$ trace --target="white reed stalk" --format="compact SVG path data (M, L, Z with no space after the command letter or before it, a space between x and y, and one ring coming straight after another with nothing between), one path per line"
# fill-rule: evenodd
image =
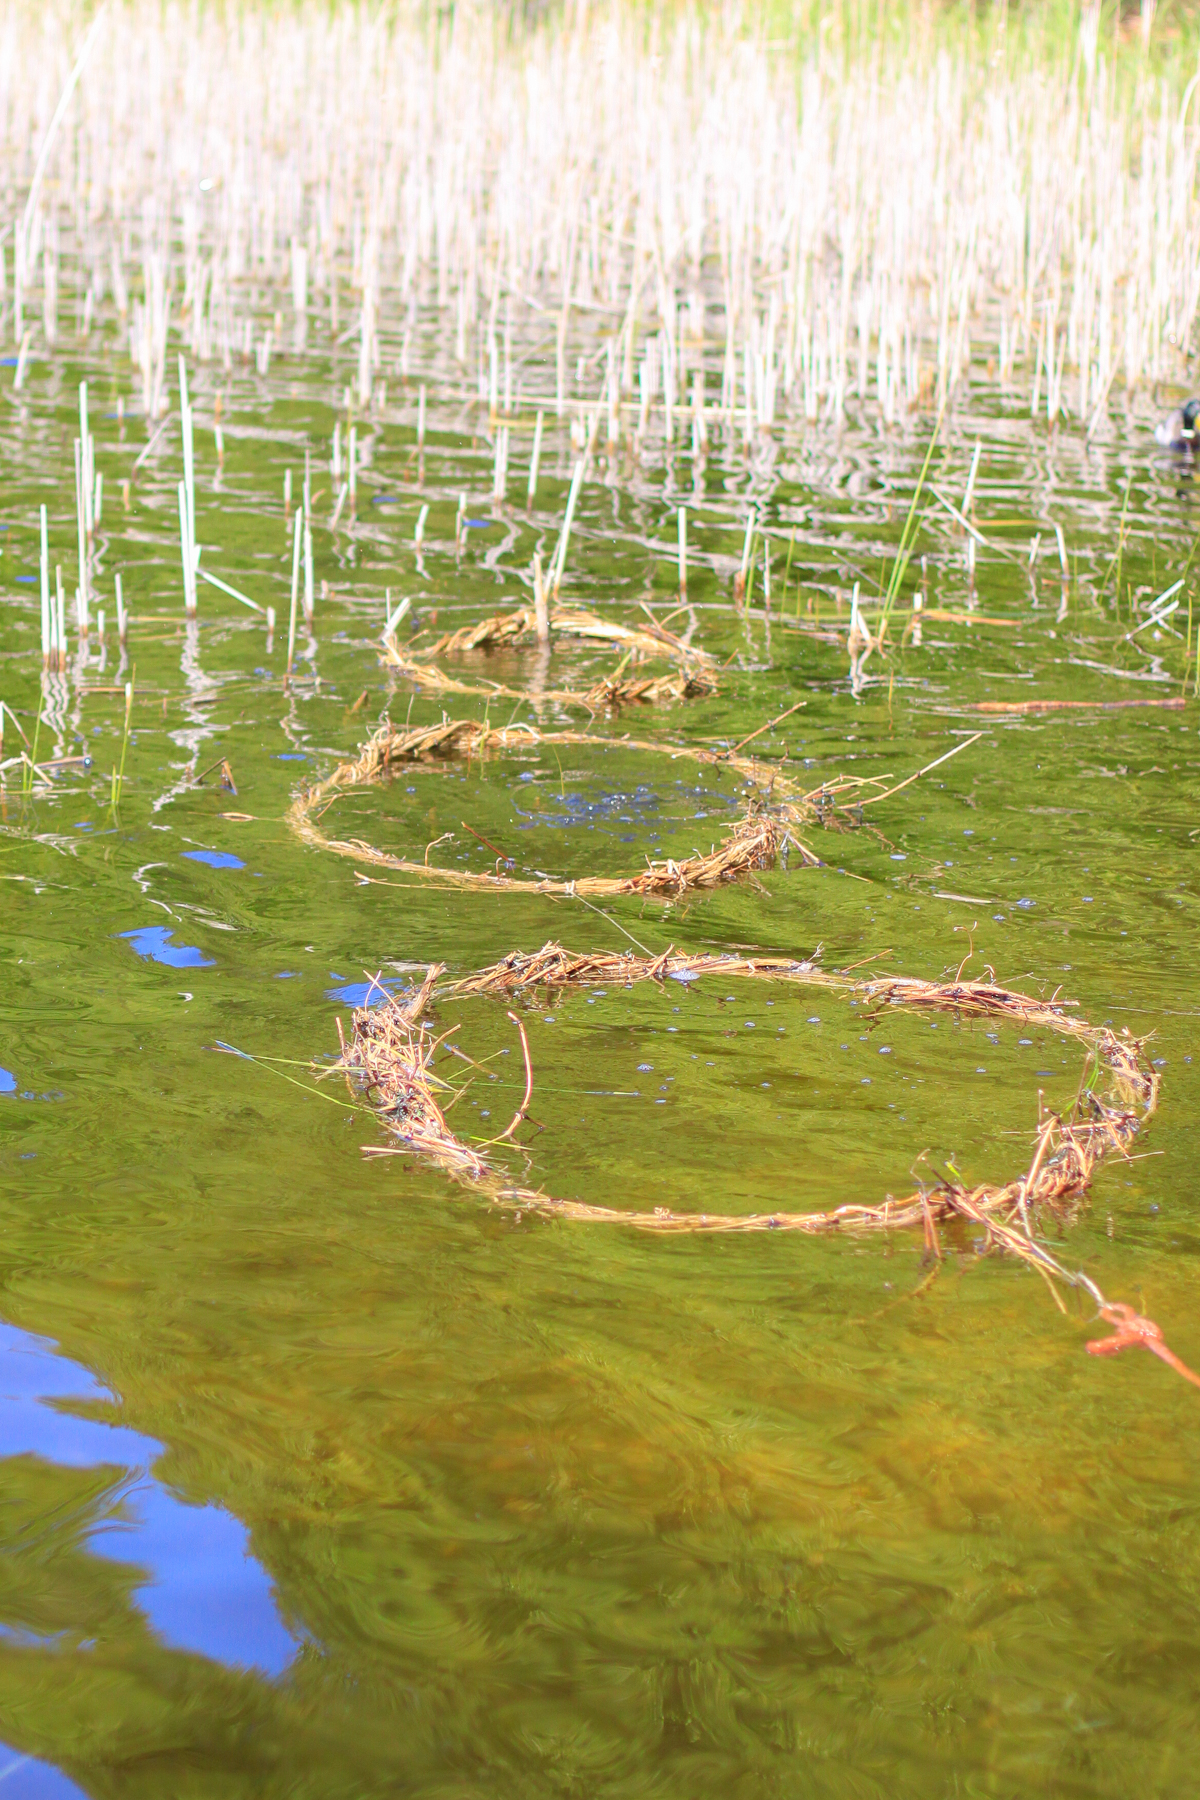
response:
M61 568L56 568L57 590L57 662L60 670L65 669L67 664L67 642L65 593L62 585Z
M291 278L293 311L299 315L307 310L308 264L307 248L293 235L291 242Z
M497 428L494 450L493 473L493 500L497 503L502 503L506 496L507 453L509 429L507 425L502 425Z
M84 479L81 441L77 437L74 441L74 452L79 580L76 623L81 633L86 634L87 588L87 537L84 512Z
M208 584L232 597L256 612L262 613L263 608L235 587L201 567L197 566L196 575Z
M192 548L194 561L196 540L195 527L195 477L193 416L188 393L187 376L184 356L180 354L178 360L179 387L185 492L187 508L188 541ZM192 582L193 600L195 589Z
M533 443L527 488L527 503L531 506L536 495L545 415L543 410L539 409L536 415Z
M292 573L286 674L291 675L293 667L296 635L299 594L303 525L303 508L298 508L294 520Z
M364 292L360 323L360 337L357 391L360 406L365 407L369 404L371 393L371 372L373 360L374 318L374 296L372 288L368 285Z
M859 651L867 648L870 643L870 638L862 623L859 606L860 584L856 581L853 587L851 598L851 613L847 644L850 655L854 657L858 655Z
M739 578L741 589L744 591L748 578L751 556L756 526L756 512L752 506L747 518L742 558Z
M312 632L315 612L315 593L313 543L310 516L306 506L303 510L304 522L303 544L304 556L304 615L307 628Z
M961 507L961 511L964 516L969 517L974 488L980 463L982 447L981 440L977 440L974 450L968 478Z
M392 637L397 627L410 610L411 600L408 596L400 601L395 609L387 613L383 635L383 639L385 643Z
M355 510L357 493L357 436L355 427L351 426L349 432L348 467L348 483L350 503L352 512Z
M185 613L192 618L196 613L195 557L190 534L190 524L185 480L178 482L178 504L180 531L181 563L183 572Z
M48 536L47 507L43 504L40 508L40 550L39 563L41 610L41 632L43 668L49 665L53 641L53 626L49 580Z
M419 553L424 541L425 527L430 509L427 503L422 505L417 518L414 531L414 545Z
M679 593L686 597L687 587L687 507L681 506L678 510L677 523Z
M576 461L569 491L564 523L557 548L551 585L552 596L556 599L562 584L571 531L584 471L584 460Z
M426 406L427 392L426 387L423 383L419 389L418 406L417 445L419 457L423 457L426 437Z
M549 643L550 629L546 587L540 554L535 553L533 560L533 587L536 630L539 643L544 645Z
M79 402L82 484L81 499L86 540L90 541L93 534L93 519L92 498L95 477L94 460L94 447L89 428L87 385L86 381L79 384Z

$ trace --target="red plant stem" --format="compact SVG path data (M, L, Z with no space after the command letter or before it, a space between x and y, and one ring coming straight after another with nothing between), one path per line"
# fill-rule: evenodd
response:
M1200 1388L1200 1376L1185 1365L1167 1346L1161 1330L1155 1322L1136 1313L1133 1308L1123 1303L1111 1303L1101 1309L1101 1317L1114 1326L1114 1336L1091 1341L1087 1345L1088 1353L1100 1355L1114 1354L1126 1348L1141 1345L1153 1353L1192 1384Z
M527 1037L523 1024L517 1015L510 1010L507 1015L516 1025L520 1035L524 1059L526 1081L524 1097L508 1128L492 1141L498 1143L510 1137L525 1117L532 1096L533 1078L531 1061Z

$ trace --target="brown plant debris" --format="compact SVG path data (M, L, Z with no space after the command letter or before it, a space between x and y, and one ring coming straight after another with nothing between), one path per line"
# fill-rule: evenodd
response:
M839 977L822 972L812 962L778 958L749 958L726 955L682 955L669 950L654 958L637 956L630 952L569 952L556 942L550 942L532 954L516 951L483 970L445 985L440 991L447 994L512 996L535 988L624 984L645 980L661 981L670 978L692 981L706 974L782 980L793 978L813 985L846 986Z
M806 791L775 764L703 748L673 747L631 738L600 738L584 732L542 732L528 725L493 728L477 721L444 719L440 724L403 730L385 724L362 748L357 758L338 766L324 782L299 794L287 813L287 821L303 843L366 863L466 889L560 893L572 896L658 895L675 897L690 889L711 887L771 866L786 847L794 850L805 865L817 866L819 859L798 834L815 824L834 824L848 814L847 801L881 785L878 781L848 776ZM610 746L727 768L760 789L743 819L725 830L723 842L703 854L648 863L646 869L625 877L588 876L575 879L524 879L501 873L477 873L428 862L391 854L357 839L327 838L317 824L323 810L342 792L373 782L397 766L452 755L481 756L499 751L527 750L543 745Z
M645 869L627 877L584 876L572 879L521 878L499 873L477 873L391 855L359 839L325 839L309 819L292 810L291 819L302 841L368 864L473 890L499 890L586 897L634 896L676 898L688 890L710 888L773 865L786 845L793 847L807 866L818 866L819 859L793 833L794 809L785 806L771 813L751 809L745 817L725 829L723 840L706 854L648 862Z
M434 1090L446 1091L448 1085L432 1073L433 1058L445 1038L438 1038L421 1019L432 990L443 971L443 965L431 965L418 992L405 999L392 998L374 1009L365 1007L354 1012L353 1038L334 1067L321 1072L322 1078L337 1070L344 1071L359 1085L377 1111L382 1122L411 1149L450 1174L476 1180L485 1174L484 1160L450 1130Z
M1042 1275L1061 1309L1056 1281L1087 1292L1116 1335L1087 1345L1099 1355L1140 1343L1197 1386L1200 1379L1169 1350L1158 1326L1121 1303L1110 1303L1087 1275L1064 1265L1038 1234L1042 1219L1068 1222L1075 1216L1103 1157L1128 1154L1142 1126L1156 1110L1160 1082L1139 1041L1087 1023L1060 1003L1017 993L991 981L930 982L896 977L858 981L822 971L812 961L720 955L574 953L551 941L534 953L514 952L489 968L439 987L444 966L434 965L415 994L354 1012L352 1040L335 1066L364 1087L397 1146L363 1146L368 1154L420 1154L499 1207L573 1222L622 1225L661 1234L699 1233L740 1234L776 1230L810 1234L921 1229L928 1254L941 1258L938 1229L957 1218L983 1230L988 1249L1017 1257ZM835 987L877 1007L912 1006L974 1015L1052 1030L1084 1045L1091 1074L1069 1116L1046 1112L1040 1119L1028 1168L1003 1183L968 1186L942 1178L899 1199L847 1204L825 1212L736 1215L681 1213L665 1208L627 1210L555 1198L538 1189L512 1183L483 1153L514 1135L528 1112L534 1077L526 1035L515 1012L525 1064L524 1096L507 1130L476 1148L455 1136L435 1095L434 1054L452 1033L437 1035L421 1015L437 995L509 997L532 989L697 977L707 974Z
M1184 710L1185 699L1177 696L1168 698L1140 698L1104 701L1047 699L1005 702L1001 701L984 701L970 704L964 710L990 714L1037 714L1058 711L1107 711L1146 708Z
M635 703L661 704L704 696L715 692L718 684L714 673L702 664L690 664L670 674L655 676L629 676L620 672L596 681L588 689L517 689L497 683L472 683L459 680L430 662L412 655L389 640L383 657L389 667L415 685L440 693L486 698L525 700L532 704L553 704L579 708L593 714Z
M905 623L902 635L907 636L915 626L925 622L954 623L972 626L989 626L1010 629L1018 629L1023 621L1018 619L936 608L924 608L912 613Z
M1061 1210L1086 1191L1097 1163L1109 1152L1126 1153L1145 1119L1156 1109L1160 1078L1144 1056L1142 1042L1087 1023L1060 1005L1015 992L992 982L932 982L896 977L851 981L802 960L666 953L654 958L622 953L571 953L552 941L533 954L516 952L476 974L436 987L442 968L432 971L416 996L354 1013L354 1041L338 1067L373 1071L380 1092L390 1093L383 1074L391 1046L399 1046L402 1083L410 1082L413 1059L410 1043L416 1017L436 995L509 997L538 986L563 987L713 975L833 987L877 1007L906 1006L969 1014L1050 1030L1081 1043L1107 1085L1104 1097L1086 1087L1069 1119L1048 1112L1042 1120L1030 1169L1005 1183L965 1187L942 1179L908 1196L875 1204L853 1204L818 1213L773 1212L753 1215L683 1214L664 1209L626 1210L559 1201L527 1189L495 1195L558 1217L625 1224L659 1232L743 1232L779 1229L812 1233L843 1229L903 1229L960 1216L998 1232L1003 1246L1034 1262L1045 1260L1035 1238L1022 1228L1016 1246L1007 1237L1040 1207ZM427 1116L418 1110L414 1132L407 1114L389 1102L380 1110L388 1129L415 1150L428 1131Z
M550 632L595 643L607 644L645 656L669 656L684 665L714 665L712 654L687 645L682 638L652 621L632 627L578 609L554 608L549 615ZM508 613L494 615L475 624L443 635L428 647L415 654L413 660L426 663L436 657L520 643L536 635L535 608L523 606Z
M581 697L579 703L594 713L604 707L615 709L630 703L659 703L705 696L716 692L718 684L715 675L701 665L689 665L675 674L652 677L630 677L618 673L598 680ZM574 703L564 694L564 704Z

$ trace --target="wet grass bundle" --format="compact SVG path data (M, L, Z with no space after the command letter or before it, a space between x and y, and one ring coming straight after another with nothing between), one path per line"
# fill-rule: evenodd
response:
M1123 1303L1108 1301L1091 1277L1064 1264L1040 1235L1046 1219L1068 1224L1076 1217L1100 1162L1111 1154L1125 1156L1157 1105L1160 1081L1139 1040L1088 1024L1061 1004L1014 992L995 982L932 982L894 977L853 982L804 960L714 955L574 953L551 941L534 953L514 952L482 971L438 987L444 966L434 965L414 995L355 1012L352 1041L335 1066L365 1087L396 1147L364 1146L366 1154L410 1153L422 1156L492 1203L516 1213L581 1223L616 1224L661 1234L738 1234L779 1231L819 1234L922 1229L927 1255L941 1261L939 1229L956 1221L982 1230L984 1248L1022 1260L1043 1278L1062 1312L1059 1282L1088 1294L1115 1335L1089 1341L1088 1351L1106 1355L1140 1344L1197 1387L1200 1378L1171 1352L1158 1325ZM850 1203L819 1213L685 1214L663 1207L629 1210L555 1198L541 1190L514 1183L482 1153L513 1136L527 1114L535 1083L527 1036L515 1012L525 1063L525 1094L507 1130L476 1148L455 1136L434 1094L433 1056L452 1033L438 1037L420 1015L437 995L509 997L535 989L720 975L834 987L877 1008L908 1006L983 1017L1054 1031L1086 1046L1084 1079L1070 1115L1046 1112L1039 1119L1029 1167L1002 1183L965 1184L943 1178L899 1199L887 1195L881 1204Z
M702 697L716 693L718 684L716 678L709 670L698 665L690 665L675 674L652 677L631 677L619 674L601 678L582 696L582 704L594 712L603 708L618 709L622 706L635 703L658 703Z
M683 639L653 621L633 627L578 609L556 608L549 613L550 632L596 644L607 644L645 657L668 656L684 665L712 666L715 659L707 652L690 647ZM440 656L515 645L535 638L538 627L534 607L521 607L507 613L493 615L477 623L443 635L429 647L414 654L412 660L426 663Z
M849 799L881 784L868 778L846 777L807 791L776 765L750 757L700 748L669 746L627 737L603 738L584 732L542 732L529 725L494 728L478 721L445 719L434 725L401 730L386 724L361 748L358 757L338 766L324 782L299 793L285 817L302 843L365 863L466 889L519 891L580 896L659 895L673 898L690 889L711 887L769 867L786 851L794 850L804 865L817 866L820 860L798 833L811 826L849 822ZM421 861L385 852L360 839L327 838L317 823L324 811L342 793L376 781L394 768L441 757L531 750L541 746L567 745L630 750L727 769L757 789L745 816L726 830L722 843L690 857L649 862L645 869L627 877L596 876L524 879L500 872L477 873L428 862L430 845Z
M342 1071L365 1094L383 1122L409 1149L456 1177L477 1180L486 1173L483 1159L450 1130L436 1093L454 1092L431 1070L434 1058L445 1037L438 1038L421 1017L433 988L444 968L433 964L418 992L405 999L388 998L386 1004L358 1009L354 1014L352 1038L335 1064L321 1072L320 1078Z
M491 649L518 643L535 633L536 627L534 610L530 607L522 607L508 613L491 615L471 626L466 626L444 634L431 645L414 655L413 661L427 662L438 656L456 654L482 649Z
M385 722L348 762L339 765L325 781L301 798L309 809L337 789L372 782L391 770L424 760L460 755L471 757L548 746L565 746L628 750L730 771L761 790L765 797L785 799L802 808L809 807L814 818L843 811L850 797L885 785L877 778L842 776L811 789L804 788L779 764L730 751L687 745L674 745L626 736L604 737L580 731L544 731L525 723L499 728L477 720L445 719L426 727L400 728Z
M936 1247L936 1227L958 1217L984 1229L992 1246L1020 1257L1045 1274L1087 1287L1105 1305L1094 1285L1064 1269L1034 1234L1039 1212L1065 1219L1087 1191L1098 1163L1108 1154L1125 1154L1158 1103L1159 1080L1140 1041L1085 1022L1055 1000L1049 1002L1006 989L995 982L932 982L894 977L854 981L821 970L810 961L716 955L572 953L552 941L533 954L514 952L482 971L437 987L442 970L432 971L413 1001L392 1000L373 1013L356 1014L355 1029L380 1044L398 1043L404 1063L401 1080L409 1080L411 1020L435 996L510 998L538 987L562 988L710 975L833 987L877 1008L914 1007L987 1018L1052 1031L1082 1044L1086 1050L1085 1080L1069 1117L1049 1112L1040 1118L1031 1165L1005 1183L968 1186L943 1178L904 1197L804 1213L777 1211L744 1215L678 1213L666 1208L630 1210L559 1200L532 1189L504 1187L495 1171L488 1171L490 1197L557 1218L624 1225L661 1233L740 1233L780 1230L813 1234L840 1231L923 1229ZM392 1108L383 1110L383 1122L415 1152L421 1149L420 1133ZM382 1016L393 1010L399 1015L395 1028Z
M467 683L449 675L433 663L412 656L388 640L384 660L390 668L417 686L437 692L473 697L524 700L532 705L553 704L585 710L593 714L635 703L661 704L713 694L717 688L716 676L707 668L694 663L670 675L635 677L619 673L601 679L585 690L543 688L522 690L495 683Z
M289 816L302 841L364 863L470 890L520 892L587 898L624 896L678 898L690 890L711 888L773 866L785 849L794 848L805 866L819 866L819 859L793 832L799 816L788 805L768 813L753 806L745 817L726 828L722 842L705 853L679 859L648 860L645 869L624 877L590 876L557 879L547 876L524 878L498 872L473 872L415 860L381 851L363 840L325 838L310 818L298 812L298 802Z
M690 982L708 974L787 980L791 977L809 984L845 986L841 978L821 972L812 961L776 958L748 958L731 955L682 955L669 950L654 958L640 957L630 952L569 952L556 942L549 942L533 953L515 951L487 968L443 986L441 992L458 996L488 995L509 997L538 988L624 984L645 980L661 982L668 978Z

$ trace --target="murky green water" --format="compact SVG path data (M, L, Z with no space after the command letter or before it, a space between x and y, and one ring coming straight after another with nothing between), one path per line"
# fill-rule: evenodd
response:
M1116 445L1031 428L1020 396L981 397L948 426L931 475L957 505L978 434L977 521L989 541L969 581L961 532L932 514L920 537L927 607L1005 623L926 622L851 692L844 644L850 587L894 552L927 438L856 428L692 454L596 457L583 490L566 591L622 620L673 604L676 505L689 504L696 639L727 664L717 698L595 721L595 746L424 768L337 802L337 832L411 855L447 831L446 861L491 866L464 821L531 870L618 873L711 844L739 806L729 780L610 743L623 731L667 744L738 739L800 698L807 705L755 746L811 772L904 776L982 726L980 742L875 812L877 831L813 837L826 864L666 905L450 892L401 880L361 886L352 862L300 848L283 819L292 794L354 749L381 715L436 720L442 703L389 681L378 654L386 588L442 630L524 599L532 551L553 548L573 459L565 425L548 430L536 507L491 513L491 449L461 393L432 381L423 486L416 484L416 385L358 427L370 450L355 523L329 533L329 445L346 368L195 371L202 563L280 614L271 645L259 617L203 586L198 627L183 626L177 531L178 434L171 426L120 496L147 433L113 417L129 371L103 352L36 369L5 405L0 693L31 738L38 701L36 506L51 508L51 556L74 586L73 384L86 373L106 497L97 553L107 646L46 687L38 750L91 756L33 799L10 768L2 812L5 989L0 1110L5 1407L0 1407L0 1737L21 1756L12 1792L132 1795L1189 1795L1199 1752L1200 1400L1150 1357L1088 1358L1086 1313L1059 1316L1041 1283L956 1239L932 1281L918 1240L676 1239L505 1214L406 1158L364 1159L381 1130L339 1090L308 1091L304 1068L239 1061L216 1046L302 1063L331 1052L357 983L438 960L461 972L554 937L575 948L753 948L940 977L968 955L1031 993L1064 987L1088 1017L1155 1033L1163 1102L1132 1163L1107 1165L1061 1254L1157 1320L1184 1359L1199 1362L1195 1222L1197 709L981 717L980 699L1177 697L1184 637L1133 628L1142 602L1191 570L1194 491L1133 416ZM907 1191L919 1156L982 1179L1026 1166L1039 1093L1067 1105L1080 1077L1071 1046L973 1024L896 1015L867 1027L842 995L708 982L555 995L526 1008L537 1085L521 1172L561 1197L706 1210L820 1207ZM520 1097L518 1051L502 1006L465 999L438 1015L487 1066L452 1117L468 1135L498 1129ZM305 445L314 455L317 628L284 686L290 553L283 473L300 489ZM774 530L772 617L728 606L749 497ZM111 593L123 572L136 696L120 806L109 806L125 713ZM523 687L538 673L536 651L464 659L457 671ZM612 656L555 648L554 682L611 671ZM514 432L509 489L523 495L528 435ZM463 490L475 524L456 558L453 519ZM227 759L238 795L192 776ZM1129 482L1118 613L1112 559ZM224 468L206 424L223 394ZM421 566L411 540L421 504L430 506ZM580 729L582 716L543 707L542 724Z

